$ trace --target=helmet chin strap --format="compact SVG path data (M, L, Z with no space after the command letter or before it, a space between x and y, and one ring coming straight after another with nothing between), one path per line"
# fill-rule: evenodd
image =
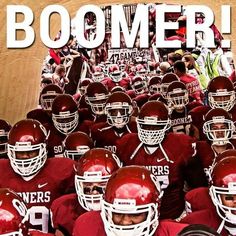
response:
M230 227L224 226L225 229L232 235L236 235L236 228L232 227Z
M218 232L220 234L225 224L225 220L222 220L221 224L220 225L217 230L217 234Z
M226 223L225 219L223 220L222 221L220 225L217 230L218 233L221 233L224 227L231 235L236 235L236 227L230 227L225 225L225 221ZM228 218L227 215L226 217Z
M214 153L215 157L219 154L219 150L221 152L225 150L223 149L223 150L221 149L223 146L230 145L232 149L235 149L234 145L228 140L225 142L223 142L225 143L221 145L220 146L218 142L213 142L211 146L212 149ZM227 147L225 149L226 150L229 148Z
M39 172L41 170L38 170L35 174L28 176L21 176L25 181L29 181L35 177Z
M164 156L165 157L161 159L158 161L157 159L157 162L161 162L161 161L166 159L167 162L174 163L174 161L170 160L164 149L161 144L161 142L159 145L160 149ZM140 143L136 148L130 157L130 160L132 160L139 150L144 144L141 142Z
M87 207L90 209L94 211L98 211L101 210L101 203L100 202L98 203L87 203Z
M174 161L170 160L164 149L161 144L160 142L159 147L160 145L160 150L161 150L167 162L174 163Z
M214 145L217 146L223 146L228 144L231 142L229 140L226 140L222 141L213 141L212 143L213 147Z

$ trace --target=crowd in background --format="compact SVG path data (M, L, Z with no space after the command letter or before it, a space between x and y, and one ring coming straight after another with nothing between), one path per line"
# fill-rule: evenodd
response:
M186 16L182 14L166 14L166 21L178 21L179 30L166 30L166 40L181 40L181 48L170 49L156 48L155 43L159 36L155 29L155 8L150 4L149 19L149 49L140 48L139 37L142 32L138 32L133 49L127 49L121 31L121 49L111 49L111 35L108 29L104 42L97 48L88 50L79 45L75 35L73 21L71 27L71 34L68 42L63 48L49 49L43 63L40 84L41 88L38 107L28 112L23 120L11 125L6 121L0 119L0 171L2 175L0 182L0 235L22 235L91 236L146 236L157 235L161 236L188 235L236 235L236 174L235 125L236 117L235 86L236 76L231 52L221 48L222 37L216 26L211 26L215 36L215 48L207 48L204 44L204 38L199 32L196 36L197 44L196 48L186 48ZM96 37L96 18L91 12L85 15L85 36L88 40ZM196 20L200 23L205 20L203 15L197 15ZM135 11L128 14L132 22ZM55 40L61 38L59 32Z

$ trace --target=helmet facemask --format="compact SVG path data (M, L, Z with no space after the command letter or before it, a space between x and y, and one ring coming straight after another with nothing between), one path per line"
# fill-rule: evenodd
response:
M159 223L158 220L158 208L157 204L151 203L143 205L136 205L135 199L114 199L113 204L109 203L102 199L101 216L104 223L105 229L107 235L122 236L150 236L154 234ZM129 225L125 225L115 224L113 220L113 213L120 214L139 214L146 213L146 218L143 222L136 224Z
M140 76L145 77L147 74L147 70L146 69L142 69L138 71L137 70L137 75Z
M235 103L235 92L233 91L226 91L222 90L224 91L210 92L208 94L208 101L211 108L221 108L227 111L229 111L234 107Z
M77 175L75 175L75 186L78 199L78 200L80 204L84 209L88 211L95 210L100 210L101 206L101 201L103 197L103 192L95 195L89 194L84 193L84 184L87 183L107 183L108 180L110 176L111 175L103 176L101 171L96 171L98 172L85 172L83 176ZM104 192L105 190L105 185L103 190Z
M111 73L111 77L114 82L119 83L117 82L121 81L122 77L122 75L121 71L115 71Z
M171 126L171 124L170 119L164 120L158 120L158 118L156 117L145 117L144 119L138 118L137 117L137 122L138 136L141 142L147 145L149 145L151 146L160 144L163 140L165 136L166 132Z
M60 112L60 115L52 114L52 118L54 125L58 131L59 131L64 134L68 134L74 131L74 130L77 126L79 121L79 116L78 111L71 113L68 111L64 112Z
M185 107L189 102L188 91L186 90L180 89L176 88L178 89L174 89L174 90L167 93L167 100L170 107L174 109L181 109Z
M96 115L103 115L105 113L105 109L106 101L108 97L108 95L106 94L98 94L94 97L86 97L86 100L89 105L90 105L92 112Z
M161 85L159 84L153 84L149 86L149 92L152 94L161 93Z
M45 94L42 94L40 98L41 106L43 110L51 111L52 109L52 104L56 96L59 95L59 94L54 91L49 91Z
M217 213L220 217L222 219L226 222L236 225L236 207L230 207L223 204L221 196L222 194L225 195L226 198L233 198L235 197L231 195L236 195L236 183L234 182L230 182L228 185L228 187L219 187L212 185L210 188L210 195L214 204L216 207Z
M222 116L215 116L217 117L213 117L212 120L206 121L203 126L203 131L206 135L208 139L208 140L212 141L214 145L216 145L220 146L225 145L231 141L228 140L232 139L235 128L233 121L226 119ZM219 126L219 128L216 126L216 128L214 128L214 125L220 125Z
M112 126L119 128L122 128L129 122L130 116L133 110L131 106L127 103L121 102L114 102L116 103L108 104L106 105L105 109L105 113L107 116L107 123Z
M99 82L101 82L104 78L104 73L102 72L95 72L93 75L93 77L94 81Z
M86 145L81 145L75 149L78 149L76 150L65 150L64 153L64 157L69 158L73 160L77 160L84 154L89 150L90 150L90 147Z
M139 81L135 82L132 86L132 87L136 94L142 94L146 92L146 90L147 86L145 81Z
M46 161L47 157L46 144L44 143L33 145L32 146L30 142L16 142L16 145L12 145L8 144L8 156L10 160L10 163L14 171L18 174L24 177L28 177L33 175L37 173L44 165ZM19 152L33 152L38 153L37 156L32 157L30 158L20 159L16 156L21 153Z

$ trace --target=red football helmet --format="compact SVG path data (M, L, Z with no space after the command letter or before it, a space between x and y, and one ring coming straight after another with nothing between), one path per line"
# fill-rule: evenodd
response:
M101 205L101 214L105 229L107 235L116 235L118 236L135 235L145 236L154 235L159 222L158 220L159 214L158 210L161 196L160 186L154 175L144 167L138 166L127 166L120 169L114 173L112 175L108 181L105 191L104 198ZM143 222L136 224L122 225L124 224L116 224L113 220L113 214L129 214L133 215L146 213L146 218Z
M7 146L8 138L8 134L11 128L11 125L6 121L2 119L0 119L0 156L7 154Z
M118 128L121 128L125 126L129 121L131 115L133 111L132 102L131 98L126 93L122 92L113 92L107 100L105 108L105 113L107 116L107 121L109 125L114 126Z
M34 119L40 122L41 124L45 126L45 125L50 124L52 120L51 115L48 111L44 110L41 108L37 108L35 109L30 111L26 114L26 118L29 119Z
M226 110L226 111L230 111L233 107L235 104L235 92L233 83L227 77L221 76L220 76L213 78L209 83L207 88L208 92L208 101L211 108L222 108Z
M86 92L86 90L89 84L93 82L93 80L89 78L86 78L82 79L79 83L79 90L81 95L84 95Z
M104 110L107 98L108 98L109 94L107 89L102 83L98 82L92 82L94 83L90 83L87 88L86 95L85 93L87 103L89 104L93 113L97 115L101 115L104 114Z
M136 94L142 94L146 92L147 92L147 86L146 82L144 78L140 76L134 76L136 77L132 78L131 82L131 86L133 90L134 90Z
M162 95L165 99L166 98L168 86L171 85L169 84L175 81L179 81L179 79L177 75L173 73L167 73L163 76L161 84Z
M79 202L83 208L89 211L92 210L100 210L100 203L103 196L103 191L100 193L95 195L86 193L84 188L85 188L84 184L89 183L103 183L105 189L106 184L112 173L121 167L121 164L117 156L110 151L106 149L102 148L94 148L86 152L78 161L75 167L76 171L75 180L75 184L76 190L78 197Z
M57 95L62 94L64 94L63 93L62 89L58 86L54 84L47 84L42 90L40 96L40 100L41 106L43 110L47 110L51 111L53 101Z
M235 201L236 189L236 150L226 150L217 157L218 160L215 166L214 166L211 174L212 184L210 188L210 194L213 202L216 207L217 213L224 221L236 225L236 208L234 203L232 206L227 206L225 201L230 202ZM230 228L226 227L230 232ZM223 198L225 199L223 202Z
M68 134L74 131L74 130L77 126L79 121L79 116L77 104L76 102L71 95L67 94L62 94L64 95L58 95L54 100L52 106L52 118L54 125L58 131L59 131L64 134Z
M140 64L137 64L136 67L136 74L139 76L146 76L146 75L148 72L144 65Z
M174 81L168 86L167 91L166 97L168 102L169 107L175 109L181 109L186 106L189 102L188 91L185 84L179 81Z
M148 89L150 93L150 94L161 93L161 77L156 76L152 76L148 82Z
M94 147L93 141L92 140L87 134L83 132L78 131L76 132L70 133L65 139L63 143L64 147L64 156L73 160L78 160L83 154L89 150Z
M114 82L119 83L117 82L121 81L122 77L122 72L117 64L114 64L110 66L109 69L109 75Z
M103 68L100 66L95 66L94 69L93 77L94 81L99 82L100 82L104 79L104 75Z
M8 146L8 156L10 160L10 163L14 171L18 174L24 177L35 175L44 165L46 161L47 157L46 142L47 144L47 132L45 128L41 124L41 123L35 120L28 119L24 119L16 123L12 128L9 133Z
M167 104L167 103L166 99L164 99L161 93L157 93L152 95L148 98L148 101L159 101L165 104L166 106Z
M137 123L138 135L141 142L147 145L157 145L161 143L164 138L166 132L170 127L170 121L167 107L161 102L157 101L149 101L141 107L139 114L137 118Z
M235 126L231 116L227 111L221 108L214 108L216 109L211 109L205 116L205 122L203 126L203 131L206 135L208 139L209 140L213 142L213 144L218 145L218 146L227 144L232 137L233 137L233 133L235 132Z
M126 91L124 87L117 85L115 86L111 89L111 93L118 92L118 91L121 92L125 92Z
M140 94L136 95L133 99L133 101L140 109L149 99L150 95L146 93L142 93L144 94Z
M29 225L28 218L29 214L26 206L22 199L13 191L9 189L5 188L1 188L0 191L0 213L1 211L0 218L0 235L5 235L12 236L10 235L19 236L28 236L28 223Z

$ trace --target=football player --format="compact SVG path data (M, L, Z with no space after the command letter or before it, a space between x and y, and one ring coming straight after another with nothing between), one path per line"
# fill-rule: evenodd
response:
M107 89L102 83L98 82L93 82L88 85L85 95L85 100L88 105L89 105L89 109L84 110L82 113L83 121L83 126L88 128L88 134L90 134L90 130L93 124L106 121L105 106L107 100L110 94L109 93Z
M180 79L180 81L184 83L189 93L189 96L193 98L196 101L202 103L203 93L199 83L198 79L194 77L186 72L186 67L184 62L180 60L175 62L173 68L174 68L174 72Z
M54 156L63 157L63 141L67 135L73 132L80 131L84 132L89 134L89 129L83 122L79 120L79 114L78 107L76 102L71 95L67 94L63 94L57 96L54 100L52 106L52 118L53 124L47 128L50 132L48 139L48 156L51 157L56 157Z
M76 161L86 152L94 147L94 145L93 141L86 133L79 131L75 132L74 132L68 135L63 142L64 156L67 158L69 158Z
M126 90L130 89L130 80L129 76L123 77L122 76L122 72L117 64L114 64L109 67L108 72L109 77L105 78L102 82L107 88L109 92L110 91L116 86L120 86L124 88Z
M170 112L171 126L171 131L175 133L183 133L192 136L197 137L199 136L197 131L198 131L192 124L192 119L190 115L188 113L193 107L202 105L200 104L202 103L192 102L190 104L189 100L188 91L185 84L179 81L174 81L169 86L168 85L166 98Z
M29 212L26 205L21 197L15 192L14 191L7 188L0 188L0 203L1 201L0 210L1 214L0 215L0 235L11 235L32 236L51 236L54 234L46 233L42 233L44 232L34 230L30 230L29 225Z
M190 112L191 117L192 115L193 124L198 128L200 135L200 140L204 140L205 136L202 131L203 124L204 122L203 118L206 113L212 108L221 108L229 112L232 116L232 120L234 121L236 120L235 103L235 92L233 83L227 77L221 76L220 76L213 78L209 83L207 89L207 98L209 106L205 105L199 106L195 108L193 108Z
M219 160L212 170L211 179L210 194L209 196L216 208L205 206L206 209L198 210L186 216L181 222L193 224L204 224L216 229L218 233L223 236L235 235L236 216L235 214L236 210L235 201L236 201L235 186L236 181L235 179L236 171L235 173L236 163L236 150L227 150L218 156ZM202 197L199 195L198 199L192 199L191 203L192 205L197 201L201 201Z
M117 140L121 138L125 135L129 133L136 132L136 121L131 119L133 110L133 106L131 98L127 94L123 92L113 92L107 100L105 108L105 113L107 117L107 121L98 123L93 125L91 129L91 136L95 143L95 147L102 147L108 149L114 153L116 153L116 144Z
M108 180L112 173L122 166L118 158L111 152L105 149L101 148L95 148L88 151L79 159L75 165L75 180L76 194L68 194L57 199L53 203L51 207L52 217L54 227L56 230L56 235L72 235L73 226L77 217L88 211L96 210L100 210L100 204L105 187Z
M37 120L47 128L52 124L52 114L51 109L52 111L52 105L53 101L57 95L63 94L63 90L58 86L54 84L48 84L50 85L46 85L41 91L39 100L41 107L34 109L28 112L26 116L29 119L35 119Z
M222 108L216 108L210 110L205 116L205 122L203 126L203 131L207 137L207 141L197 141L196 145L197 153L196 157L199 158L205 173L209 182L210 173L212 168L216 163L217 156L224 151L228 149L235 149L235 140L233 139L233 135L235 131L235 126L230 114Z
M29 222L31 228L40 230L44 232L51 232L50 224L49 209L53 200L66 193L74 191L74 173L73 169L74 161L67 158L55 158L47 159L47 147L46 149L48 135L45 128L36 120L25 119L16 123L9 132L8 149L8 155L9 159L0 159L0 171L1 173L0 188L10 188L19 194L28 205L29 209Z
M194 160L193 157L195 154L195 140L189 136L184 134L176 134L168 131L171 125L171 122L169 118L168 108L161 102L157 101L150 101L141 107L137 120L138 133L127 134L117 142L117 155L125 165L139 165L144 166L154 174L160 182L161 186L164 191L164 195L162 201L163 203L160 210L161 218L170 218L174 219L179 217L182 213L184 209L184 193L183 188L186 180L191 188L196 187L202 184L201 179L205 180L205 176L202 169L196 170L194 172L190 171L189 166ZM197 175L197 178L192 178L192 174Z
M91 211L82 215L76 220L73 231L73 236L80 236L84 235L91 236L109 236L113 235L120 236L154 236L152 235L170 236L175 235L183 229L186 225L169 221L159 222L159 206L162 194L157 181L150 171L143 167L135 166L130 166L121 168L111 175L110 179L108 180L101 206L101 212Z

